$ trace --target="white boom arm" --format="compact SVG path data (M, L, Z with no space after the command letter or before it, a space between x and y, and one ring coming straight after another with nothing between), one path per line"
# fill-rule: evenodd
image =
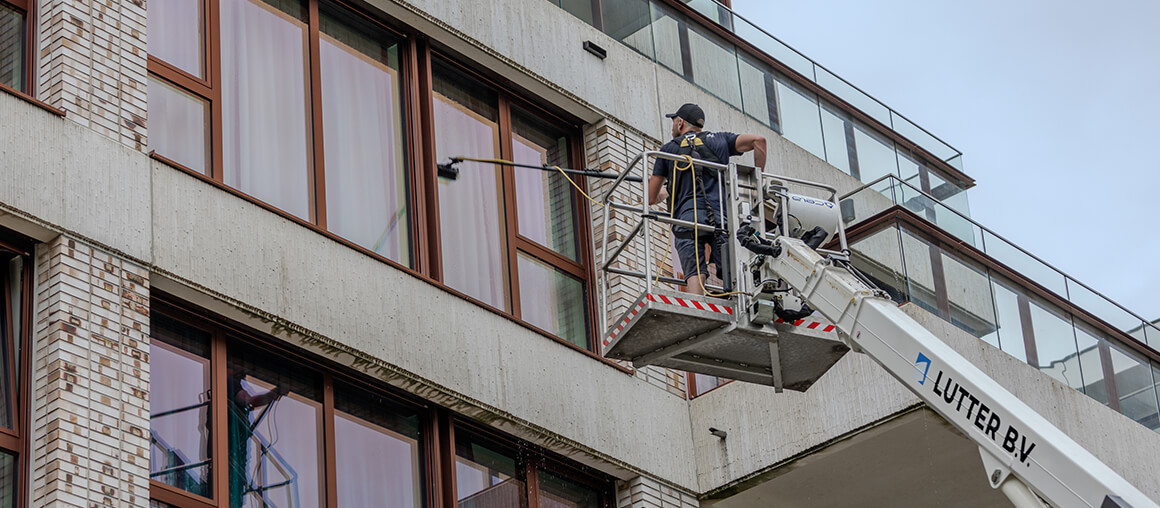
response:
M1026 488L1056 507L1109 507L1158 508L1157 504L943 342L845 268L823 257L799 240L783 236L778 240L783 252L765 261L764 269L796 289L811 307L832 321L852 349L869 355L939 414L979 445L990 484L1006 493L1018 507L1043 505Z

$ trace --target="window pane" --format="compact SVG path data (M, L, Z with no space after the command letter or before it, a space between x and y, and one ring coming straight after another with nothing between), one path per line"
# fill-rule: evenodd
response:
M19 482L23 480L19 477L16 456L5 452L0 452L0 508L16 508L16 498L19 487Z
M772 72L765 64L759 63L747 57L742 53L739 59L740 80L742 92L743 110L748 114L776 131L780 130L777 117L776 102L776 87Z
M188 168L208 175L209 162L208 129L208 103L201 99L178 89L162 81L149 77L147 92L148 96L147 109L149 133L148 140L148 149Z
M1073 358L1077 357L1078 353L1074 330L1069 316L1051 305L1032 301L1029 304L1035 339L1036 351L1039 363L1036 367L1072 388L1081 389L1083 385L1081 376L1077 369L1067 368Z
M601 0L602 19L604 32L609 35L648 57L653 58L653 43L650 25L650 12L647 0Z
M846 173L857 176L851 169L850 158L850 148L853 142L846 129L853 127L845 114L828 104L824 103L821 109L821 118L825 147L825 159L832 165Z
M879 288L890 294L892 300L900 304L909 301L908 291L900 244L900 230L895 227L889 227L857 241L850 245L852 262L856 268L869 278Z
M527 506L525 485L519 475L515 458L462 432L456 432L456 467L455 476L458 504L459 508L519 508Z
M781 125L783 135L792 142L821 158L825 158L818 104L815 94L801 91L782 81L777 81L777 90Z
M720 98L738 108L742 108L741 93L736 55L733 46L717 39L715 36L709 35L705 29L693 25L689 31L689 42L694 79L696 83Z
M152 339L150 346L151 374L150 383L151 479L206 497L212 496L211 451L211 428L209 424L210 352L210 334L161 315L155 315L151 323Z
M539 469L538 476L540 491L540 504L542 508L597 508L601 506L599 493L594 490Z
M322 506L326 501L323 487L322 414L320 379L310 371L262 350L231 344L227 366L227 403L229 466L229 507L256 508L270 506Z
M408 507L417 508L422 505L419 433L419 416L416 411L401 407L376 395L340 384L335 389L335 431L337 494L339 505L345 508L356 507L374 508L381 507L403 508Z
M440 178L438 188L443 276L447 285L496 308L507 309L508 273L500 170L498 166L473 162L465 162L458 165L460 171L457 180ZM496 158L500 156L497 98L495 93L439 64L433 78L436 161L444 162L455 155L479 158Z
M321 16L320 41L324 139L325 139L327 229L389 259L410 266L410 244L401 83L399 67L399 46L393 38L338 12L330 14L324 10Z
M1110 401L1107 384L1105 380L1099 345L1101 341L1101 335L1097 332L1089 330L1082 326L1076 326L1075 330L1079 355L1078 366L1082 376L1084 386L1082 391L1090 397L1106 404Z
M556 335L582 348L588 349L585 314L585 294L582 282L544 263L521 252L518 257L518 265L520 285L520 297L522 320Z
M0 249L0 266L4 270L0 275L0 292L0 347L0 375L0 425L12 429L14 421L14 412L18 402L20 366L19 362L22 331L23 299L23 273L24 267L23 258L17 254ZM10 358L8 344L12 345L15 358Z
M661 5L654 1L650 3L652 10L652 31L654 42L656 61L660 63L679 75L684 75L684 71L680 38L680 33L685 27L684 19Z
M565 10L584 21L590 25L594 25L593 6L592 0L557 0L558 4Z
M147 7L148 53L180 69L200 78L205 78L203 61L204 35L203 8L201 0L164 0L149 3Z
M24 27L24 15L0 3L0 84L10 87L19 91L24 91L23 78L25 64L24 55L25 42Z
M984 270L959 260L943 251L942 260L950 310L950 319L953 324L976 337L985 339L998 348L998 341L993 332L997 329L990 282Z
M1110 348L1112 364L1115 375L1117 389L1120 399L1121 413L1154 430L1160 430L1160 420L1158 416L1156 385L1148 360L1112 342Z
M225 183L262 201L304 219L310 219L308 179L312 150L308 127L310 120L307 62L308 47L305 4L295 0L223 0L221 4L223 145Z
M942 316L938 309L938 305L932 261L932 252L931 245L904 229L902 229L902 247L909 299L933 314Z
M893 142L864 126L855 122L853 130L859 168L859 173L861 181L868 183L888 174L897 174L897 159Z
M520 234L573 260L578 259L572 186L561 173L525 168L515 168L517 210ZM513 160L518 163L539 166L543 165L569 167L568 137L518 109L513 107Z
M1020 294L1010 288L1017 287L1013 284L1005 281L1002 282L992 273L992 290L995 300L997 323L999 327L997 331L999 346L1005 352L1025 362L1027 361L1027 350L1023 333L1019 304ZM988 342L995 343L985 338Z

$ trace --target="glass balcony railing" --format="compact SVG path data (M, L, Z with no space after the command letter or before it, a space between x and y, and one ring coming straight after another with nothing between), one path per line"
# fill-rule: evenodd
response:
M645 56L771 128L787 139L862 182L869 182L891 173L906 179L932 182L932 195L968 214L964 185L955 183L957 179L940 173L936 166L897 144L877 126L862 121L803 86L799 78L791 78L767 65L766 60L721 38L700 20L687 16L660 0L601 0L597 2L549 0ZM960 171L961 153L941 140L713 0L687 0L686 5L803 76Z
M936 240L905 223L895 223L850 243L854 264L899 302L913 302L966 331L1155 430L1160 431L1160 364L1114 335L1103 331L1094 320L1057 306L1039 290L1005 276L962 252L961 243L971 245L1001 264L1147 346L1153 353L1160 344L1160 328L1135 314L899 178L890 174L842 198L843 219L851 225L898 204L941 228L959 241L952 244Z

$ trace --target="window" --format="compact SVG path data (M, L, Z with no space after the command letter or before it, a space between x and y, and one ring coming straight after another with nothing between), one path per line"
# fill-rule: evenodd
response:
M414 267L406 128L402 37L377 22L329 2L316 0L176 0L150 5L147 14L150 32L149 51L148 115L150 120L149 150L160 158L244 193L269 206L406 267Z
M538 491L539 507L603 508L611 504L611 481L554 458L533 447L463 422L439 409L431 409L324 366L305 356L274 349L260 337L213 321L163 301L152 302L150 358L151 507L245 508L299 506L420 508L431 504L430 496L456 496L460 506L529 508ZM0 481L15 470L9 454L0 451ZM446 471L441 493L433 490L432 471ZM0 498L0 507L14 505ZM444 470L440 463L456 465Z
M486 304L509 313L534 326L587 350L590 346L587 318L588 297L585 287L587 272L582 254L579 204L571 185L562 173L475 162L464 162L457 180L439 179L438 192L443 279L448 286ZM567 131L448 63L438 59L433 66L433 108L436 159L440 161L462 155L478 158L501 158L532 166L572 166L571 148Z
M509 159L523 164L574 167L578 129L432 53L424 42L412 40L382 23L328 0L175 0L149 5L148 146L154 157L245 195L267 207L369 253L440 282L478 302L583 349L591 349L588 282L591 278L585 223L586 207L563 174L465 161L457 180L435 178L435 164L456 155Z
M26 94L30 93L31 60L28 56L29 48L28 36L32 27L29 9L32 4L30 0L0 0L0 84L7 87Z
M28 469L26 458L28 417L26 411L28 402L26 394L27 386L28 355L31 338L31 307L32 263L29 254L31 248L18 248L0 243L0 507L24 506L26 494L22 487L30 481L20 473Z

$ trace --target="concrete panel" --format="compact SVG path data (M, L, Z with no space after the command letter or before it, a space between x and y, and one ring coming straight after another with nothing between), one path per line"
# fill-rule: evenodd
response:
M0 205L10 212L30 219L56 231L68 231L76 235L116 249L138 260L148 260L150 245L149 159L145 155L75 123L61 118L5 93L0 93L0 117L9 128L0 139Z
M324 340L332 354L337 348L356 356L385 364L373 374L401 387L502 428L519 433L563 452L585 450L609 464L622 464L692 490L696 483L686 402L610 366L535 333L509 320L194 178L157 163L154 168L155 267L163 275L252 308L255 327L309 346ZM297 335L287 333L288 323L295 328Z

